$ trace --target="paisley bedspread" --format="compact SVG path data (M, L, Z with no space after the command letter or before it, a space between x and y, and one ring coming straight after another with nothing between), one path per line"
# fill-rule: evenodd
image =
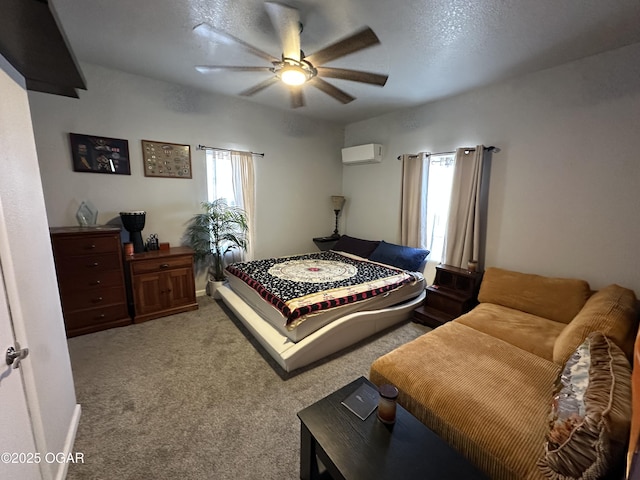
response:
M416 281L416 277L410 272L372 262L353 258L330 251L285 257L273 258L237 263L228 266L226 270L228 274L235 275L256 291L266 301L279 310L286 319L287 329L293 329L309 315L319 311L361 301L397 289L408 283Z

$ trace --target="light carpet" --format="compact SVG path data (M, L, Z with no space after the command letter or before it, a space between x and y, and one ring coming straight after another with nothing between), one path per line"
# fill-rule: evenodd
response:
M428 328L409 321L306 368L287 374L270 358L226 307L208 297L198 297L199 310L68 339L78 402L83 410L73 451L84 453L85 464L70 465L68 480L259 479L299 479L299 422L297 412L360 376L368 376L369 366L376 358L426 332Z

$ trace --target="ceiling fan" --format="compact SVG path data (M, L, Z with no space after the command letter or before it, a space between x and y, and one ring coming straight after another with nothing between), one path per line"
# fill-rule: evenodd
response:
M279 36L282 48L281 58L275 57L266 52L206 23L201 23L192 30L207 39L240 46L246 51L271 63L271 66L243 66L197 65L196 70L202 73L208 73L220 71L271 71L273 76L243 91L240 95L251 96L276 83L281 81L290 87L291 103L292 109L306 105L301 86L308 84L320 90L344 104L356 100L353 96L327 82L323 78L333 78L382 86L386 83L389 76L375 73L339 68L322 66L331 61L380 43L378 38L371 28L367 27L310 55L305 55L300 48L300 34L302 30L298 9L274 2L265 2L265 8Z

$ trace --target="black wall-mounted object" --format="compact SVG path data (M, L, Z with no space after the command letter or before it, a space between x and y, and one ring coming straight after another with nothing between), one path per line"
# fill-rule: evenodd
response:
M0 53L25 78L27 90L78 98L77 88L86 90L86 83L54 11L47 0L3 0L0 4Z

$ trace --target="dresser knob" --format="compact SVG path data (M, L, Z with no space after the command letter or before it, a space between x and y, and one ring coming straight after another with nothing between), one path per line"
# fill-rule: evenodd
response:
M97 262L95 262L86 266L89 268L94 268L100 265L99 264L98 262Z
M95 280L97 281L90 282L90 285L100 285L101 283L101 281L99 280Z
M100 296L100 297L95 298L93 301L93 303L98 303L102 301L103 299L104 298Z
M163 269L169 268L170 265L166 263L162 264L159 266L162 270Z

